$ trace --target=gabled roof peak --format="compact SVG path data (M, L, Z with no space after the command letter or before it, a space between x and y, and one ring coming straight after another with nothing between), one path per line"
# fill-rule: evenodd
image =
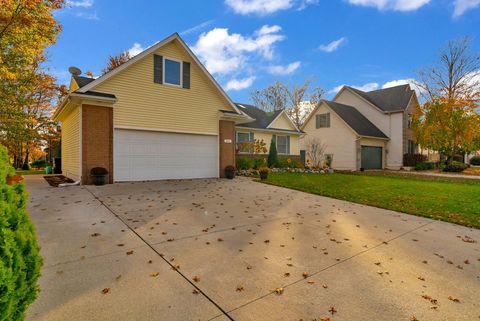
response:
M405 110L408 106L411 99L414 94L415 96L415 91L411 89L410 84L406 84L397 86L375 90L367 92L363 91L359 89L348 86L345 86L381 110L385 112L391 112Z

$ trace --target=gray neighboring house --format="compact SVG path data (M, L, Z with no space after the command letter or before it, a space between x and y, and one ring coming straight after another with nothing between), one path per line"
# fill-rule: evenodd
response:
M320 105L311 112L301 129L307 134L302 138L300 144L303 151L308 150L312 138L318 138L325 146L325 152L332 160L332 168L343 170L376 169L399 169L403 167L403 155L407 153L415 153L417 148L411 127L411 117L418 103L415 91L411 89L408 84L394 87L367 92L347 86L342 88L332 101L322 101Z

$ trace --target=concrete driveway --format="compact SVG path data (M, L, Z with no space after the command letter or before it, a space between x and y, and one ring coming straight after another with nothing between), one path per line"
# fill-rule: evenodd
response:
M26 182L30 194L29 211L37 229L45 261L40 281L41 291L39 298L29 310L28 320L103 320L216 320L292 320L480 320L480 231L451 224L256 183L247 179L166 181L117 184L99 187L52 188L39 176L28 176Z

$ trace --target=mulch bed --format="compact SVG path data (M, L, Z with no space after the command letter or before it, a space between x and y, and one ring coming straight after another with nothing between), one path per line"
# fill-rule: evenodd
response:
M49 176L43 176L44 179L48 182L50 186L57 187L58 187L59 184L66 183L74 183L74 180L73 180L62 175L51 175Z

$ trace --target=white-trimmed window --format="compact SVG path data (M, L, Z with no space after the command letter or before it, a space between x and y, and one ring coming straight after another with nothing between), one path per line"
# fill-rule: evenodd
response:
M284 154L286 155L290 154L290 136L276 136L276 145L278 154Z
M329 128L330 126L330 113L325 113L323 114L317 114L316 117L316 128Z
M174 59L164 57L163 64L163 83L166 84L182 87L182 61Z
M238 132L237 131L236 136L237 147L239 151L239 153L253 153L251 143L255 142L254 141L254 133L252 132Z

